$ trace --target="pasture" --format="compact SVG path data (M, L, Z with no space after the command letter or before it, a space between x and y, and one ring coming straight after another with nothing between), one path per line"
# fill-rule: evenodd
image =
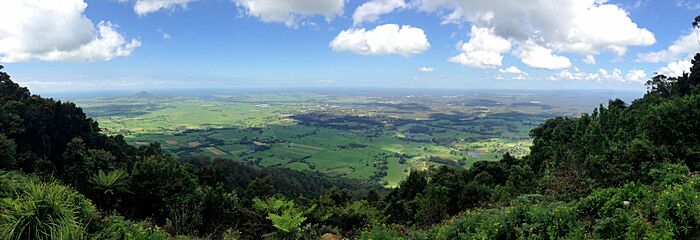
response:
M424 169L431 166L446 165L469 168L475 161L495 161L507 152L518 157L528 153L531 144L528 132L548 117L576 115L578 109L589 109L602 100L592 100L582 95L579 100L567 95L550 94L544 95L519 93L511 94L493 92L445 95L400 93L380 95L363 93L349 94L333 94L308 92L258 93L221 93L198 96L104 97L76 100L107 134L122 134L130 144L141 145L158 141L163 148L177 155L197 154L248 162L265 167L273 166L321 172L329 175L365 179L393 187L408 174L411 169Z

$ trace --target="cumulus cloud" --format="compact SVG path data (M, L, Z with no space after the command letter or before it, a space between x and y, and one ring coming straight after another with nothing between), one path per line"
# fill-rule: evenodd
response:
M328 21L343 14L344 0L328 0L320 1L298 0L232 0L238 7L244 10L247 15L259 18L262 22L269 22L284 23L286 26L294 28L298 27L299 23L311 16L318 15L324 16Z
M366 30L363 28L357 29L353 28L341 31L329 45L335 51L348 51L363 55L374 55L395 54L405 56L422 53L428 49L430 45L424 32L422 29L405 25L401 26L394 24L383 24L371 30Z
M580 71L578 68L574 68L573 70L565 69L558 73L553 76L555 80L562 80L560 79L569 80L585 80L594 81L599 80L599 76L595 73L588 73Z
M520 70L520 69L515 66L510 66L510 67L503 69L499 69L499 72L504 73L520 74L524 72Z
M531 79L525 74L519 74L516 76L512 77L513 80L526 80Z
M669 62L678 60L682 58L685 59L691 58L692 55L700 50L700 46L698 43L698 36L700 36L700 30L694 29L693 31L683 35L673 42L670 46L663 50L654 52L643 53L638 55L637 58L638 61L654 63L665 62Z
M14 62L35 60L50 61L106 61L115 57L129 56L133 50L141 45L140 41L133 39L129 41L116 30L116 25L109 22L99 22L96 26L85 16L84 12L87 5L83 0L48 0L44 1L0 1L0 62Z
M622 72L619 68L615 68L610 72L609 72L605 69L600 68L597 73L600 80L613 81L621 81L623 80L622 76Z
M552 53L552 50L533 43L534 42L528 41L521 49L518 54L522 62L531 67L536 68L552 70L567 68L571 66L571 63L569 59L565 57L556 55Z
M640 69L631 69L626 75L627 80L629 81L642 83L646 82L647 78L646 80L647 75L644 70Z
M584 56L589 55L596 55L602 52L611 52L619 56L625 55L629 46L647 46L657 42L654 36L649 30L640 27L631 20L627 12L618 6L604 1L586 0L559 0L554 4L547 0L499 1L485 0L462 1L446 0L415 0L412 4L421 11L439 14L443 19L443 23L454 23L469 22L478 28L486 28L493 29L493 35L506 39L514 44L527 45L529 41L538 46L521 52L517 55L531 66L548 69L556 69L568 65L569 60L561 56L552 55L552 52L563 52L572 53ZM547 64L539 60L545 59L554 60L554 64Z
M134 10L138 15L143 16L155 12L162 10L172 10L178 8L186 8L188 3L197 0L136 0L134 4ZM130 2L127 0L120 0L123 2Z
M458 49L462 51L460 54L449 58L450 62L458 63L464 65L482 68L501 66L503 56L502 54L511 50L512 46L508 40L493 34L493 29L485 28L479 28L475 26L472 26L469 41L460 45Z
M418 68L419 73L420 72L429 73L434 71L434 68L425 66Z
M596 64L596 60L594 56L589 54L589 56L588 54L585 58L584 57L582 61L587 64Z
M637 83L645 83L647 75L644 70L638 69L633 69L629 70L627 74L623 77L621 69L614 68L611 72L604 69L600 69L596 72L592 73L582 71L575 67L572 69L565 69L551 76L550 79L553 80L592 81L598 81L596 82L605 81L632 82Z
M679 61L675 61L670 63L666 66L660 68L656 71L658 74L662 74L671 77L681 76L684 73L689 73L689 70L692 65L691 61L689 60L683 60Z
M378 20L381 15L389 13L397 9L407 8L407 5L404 0L371 0L357 7L353 15L353 24L357 25L366 22L374 22Z

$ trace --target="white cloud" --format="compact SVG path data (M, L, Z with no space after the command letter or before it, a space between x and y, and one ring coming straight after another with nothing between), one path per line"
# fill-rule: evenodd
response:
M415 0L412 4L420 10L441 15L444 23L451 23L470 22L478 28L492 28L494 35L522 44L533 41L538 45L557 52L567 52L582 55L596 55L602 52L607 51L624 56L629 46L647 46L655 43L655 36L648 30L640 27L632 21L625 10L616 5L607 3L603 1L585 0L558 0L555 5L549 0L494 1L490 0L456 1L452 0Z
M626 75L627 80L629 81L642 83L646 82L647 78L646 80L647 75L644 70L640 69L631 69Z
M511 79L515 80L526 80L531 79L525 74L519 74Z
M316 81L317 83L326 84L332 84L337 82L335 80L325 79L320 79Z
M638 69L633 69L629 70L627 74L623 78L621 70L616 68L609 72L604 69L600 69L594 73L590 73L581 71L577 68L575 66L572 70L566 69L549 77L553 80L592 81L610 81L627 82L642 83L646 82L647 75L644 70Z
M371 0L360 5L355 11L353 15L353 24L356 25L365 22L374 22L378 20L381 15L389 13L397 9L406 8L407 4L402 0Z
M596 64L596 60L594 56L589 54L590 55L588 55L584 58L582 60L584 63L589 64Z
M680 60L682 61L677 61L669 63L668 65L660 68L657 71L658 74L662 74L671 77L681 76L684 73L689 73L689 70L691 66L692 68L692 63L688 60Z
M666 49L659 51L640 54L636 57L638 61L655 63L677 61L675 60L691 58L692 55L700 50L700 46L698 38L700 35L700 30L694 28L694 30L680 37L676 40Z
M457 48L463 52L458 55L449 58L448 61L458 63L464 65L482 68L490 67L501 66L503 57L502 54L511 50L512 46L508 40L493 34L493 29L485 28L478 28L472 25L471 29L470 40Z
M590 73L582 72L577 68L575 66L571 72L569 69L565 69L560 72L559 73L554 75L552 79L557 80L562 80L560 79L569 80L582 80L595 81L599 80L599 76L595 73Z
M520 74L523 73L520 69L515 66L510 66L510 67L503 69L499 69L499 72L504 73ZM525 75L527 75L526 73Z
M524 46L522 46L518 54L522 62L531 67L552 70L567 68L571 66L571 63L569 59L565 57L556 55L553 54L551 49L546 48L533 43L529 40Z
M116 31L116 26L109 22L101 22L95 27L90 19L85 16L84 12L87 5L83 0L48 0L44 1L0 1L0 62L13 62L37 60L48 61L106 61L118 56L128 56L142 43L135 39L128 41L122 35Z
M348 29L340 32L330 44L330 47L335 51L348 51L363 55L372 55L395 54L406 56L422 53L428 49L430 45L424 32L422 29L404 25L400 27L395 24L383 24L371 30L359 29Z
M429 73L434 71L434 68L425 66L418 68L419 73L420 72Z
M700 9L700 2L698 2L691 0L675 0L676 6L685 8L693 10Z
M188 3L197 0L136 0L134 6L134 10L138 15L143 16L155 12L162 10L172 10L178 8L186 8ZM124 0L120 0L123 2L129 2Z
M298 27L299 23L311 16L318 15L322 15L329 21L336 17L343 14L344 0L327 0L321 1L299 0L232 0L239 8L243 9L247 15L256 17L265 22L271 22L284 23L286 26L294 28Z
M620 69L616 68L613 69L612 72L608 72L607 70L600 68L597 73L600 80L613 81L621 81L625 80L622 77L622 73Z

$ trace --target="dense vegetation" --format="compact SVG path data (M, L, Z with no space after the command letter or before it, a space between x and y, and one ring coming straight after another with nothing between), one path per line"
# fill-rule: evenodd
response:
M506 153L500 161L475 163L469 170L444 166L413 172L394 189L385 190L377 186L340 178L329 178L319 174L276 168L260 168L228 160L197 157L176 158L162 150L157 143L137 148L129 145L120 137L101 134L98 125L73 104L41 98L12 82L6 73L0 72L0 212L0 239L167 239L172 237L225 239L307 239L340 237L366 239L556 239L560 238L627 239L665 239L694 238L700 235L700 178L695 172L700 169L700 84L700 58L697 54L689 73L676 77L656 76L648 82L649 91L644 97L629 104L617 99L577 118L553 118L530 132L534 140L530 155L518 159Z

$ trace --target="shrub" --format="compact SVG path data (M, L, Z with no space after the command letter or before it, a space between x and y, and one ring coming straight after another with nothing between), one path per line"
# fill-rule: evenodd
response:
M675 234L682 236L686 236L692 233L700 232L698 228L700 225L700 193L696 191L693 187L695 180L690 180L692 181L682 185L677 185L668 188L660 193L654 207L654 212L658 213L658 218L662 220L668 226L672 229Z
M4 198L0 204L0 238L5 239L80 239L85 236L88 225L96 216L95 210L91 203L81 195L69 188L55 183L42 183L25 179L16 190L16 195L11 198Z
M122 216L113 215L105 218L103 222L104 227L98 232L91 237L91 239L110 240L166 240L170 237L158 227L147 221L133 222L126 220Z

